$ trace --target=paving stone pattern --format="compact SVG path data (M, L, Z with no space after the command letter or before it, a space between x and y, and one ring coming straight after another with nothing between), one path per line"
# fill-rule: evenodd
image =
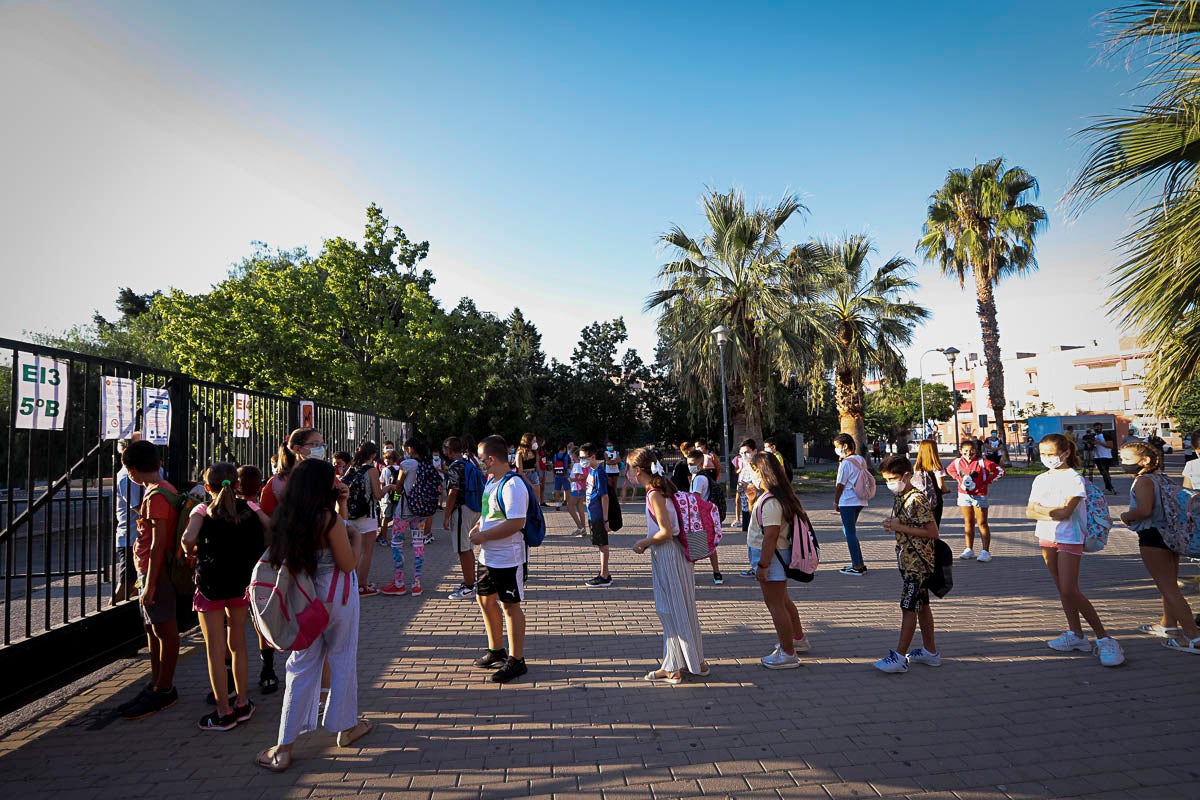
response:
M568 515L549 511L550 535L533 555L527 604L529 675L501 687L469 664L485 645L476 605L445 598L457 583L457 567L445 533L426 551L426 596L364 599L359 657L360 705L378 727L359 747L339 750L324 732L302 738L291 771L272 775L251 764L255 752L273 742L282 694L260 697L255 719L225 734L198 731L207 689L203 655L192 637L180 665L177 706L138 723L114 719L113 707L134 695L146 675L141 663L99 683L0 740L0 783L5 797L104 798L417 798L428 800L511 798L829 798L919 797L928 800L1059 797L1152 798L1199 797L1200 659L1170 652L1135 629L1158 618L1160 607L1129 532L1117 530L1107 551L1084 559L1082 584L1127 652L1127 665L1107 670L1090 654L1055 654L1043 642L1065 629L1061 609L1022 513L1031 478L1014 476L995 486L993 563L955 562L955 592L934 606L942 668L913 667L906 675L884 675L869 666L897 643L899 582L890 535L878 526L890 506L885 489L859 522L870 573L861 579L836 574L847 558L827 493L805 494L823 544L823 569L812 584L791 587L814 646L800 669L772 673L757 663L775 644L756 583L735 574L747 564L743 535L730 532L721 549L726 585L711 586L706 565L697 565L697 594L712 677L672 687L642 682L662 651L647 558L629 550L646 529L640 506L626 505L627 528L613 537L613 588L598 591L580 585L596 572L597 553L585 540L570 538ZM377 548L372 579L385 584L391 564L387 550ZM962 547L955 509L950 506L943 529L957 552Z

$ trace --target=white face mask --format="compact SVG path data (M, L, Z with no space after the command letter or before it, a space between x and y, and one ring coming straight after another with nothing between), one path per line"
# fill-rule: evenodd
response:
M1064 463L1062 458L1057 455L1052 456L1041 456L1041 463L1048 469L1059 469Z
M326 445L320 445L310 446L307 458L317 460L326 460Z
M590 459L586 457L580 457L578 461L579 465L583 468L588 468L590 465Z
M539 443L535 441L536 442L532 442L531 449L535 451L539 449Z
M887 481L886 486L892 493L897 494L902 490L903 486L903 481L899 480L890 480L892 481Z
M840 447L836 447L835 450L836 455L840 458L846 457L848 451L844 448Z
M694 474L698 474L700 471L700 466L696 465L689 464L688 469L689 469L689 473Z

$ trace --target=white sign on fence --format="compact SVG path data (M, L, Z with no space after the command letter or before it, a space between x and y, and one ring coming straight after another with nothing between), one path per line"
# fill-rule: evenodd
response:
M104 376L101 391L101 425L104 439L122 439L131 437L136 427L136 400L137 388L134 379Z
M144 387L142 391L143 413L143 438L157 445L165 445L169 443L170 430L171 407L168 389Z
M355 414L347 411L347 437L350 442L354 442L356 438L356 421Z
M235 393L233 397L234 399L234 438L248 438L251 432L250 415L250 395L239 393Z
M17 395L15 399L16 428L28 430L64 430L67 408L69 363L46 357L19 351L17 367Z

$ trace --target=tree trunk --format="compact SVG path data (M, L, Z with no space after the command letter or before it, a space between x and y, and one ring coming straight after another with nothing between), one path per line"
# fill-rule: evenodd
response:
M1007 454L1006 428L1004 423L1005 402L1004 376L1001 355L1000 342L993 286L976 271L977 297L977 312L980 322L988 382L988 395L999 437Z
M861 375L851 368L839 367L835 373L835 400L839 422L839 432L849 434L857 444L858 453L862 454L867 451L865 424L865 403Z

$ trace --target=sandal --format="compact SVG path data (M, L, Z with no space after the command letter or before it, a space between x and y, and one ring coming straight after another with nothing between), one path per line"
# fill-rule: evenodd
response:
M1182 637L1178 639L1174 638L1169 638L1161 644L1165 647L1180 652L1194 654L1200 654L1200 637L1193 639L1187 639Z
M1165 627L1158 622L1153 624L1146 624L1140 625L1138 629L1141 633L1165 639L1171 639L1177 634L1181 632L1181 628L1175 627Z
M264 695L272 694L278 690L278 679L275 673L273 671L261 673L259 684L261 690Z
M258 753L255 759L255 763L259 766L273 772L284 772L291 766L292 760L290 752L281 751L274 747L270 747Z
M648 673L644 676L644 680L654 683L665 683L671 685L679 685L682 681L682 675L672 677L670 673L666 673L661 670L656 670Z
M359 721L353 728L343 731L338 732L337 737L337 745L341 747L350 747L354 742L370 733L373 729L373 723L368 719L364 717L360 717Z
M707 662L702 662L701 667L701 671L695 674L699 677L705 678L711 676L711 670Z

